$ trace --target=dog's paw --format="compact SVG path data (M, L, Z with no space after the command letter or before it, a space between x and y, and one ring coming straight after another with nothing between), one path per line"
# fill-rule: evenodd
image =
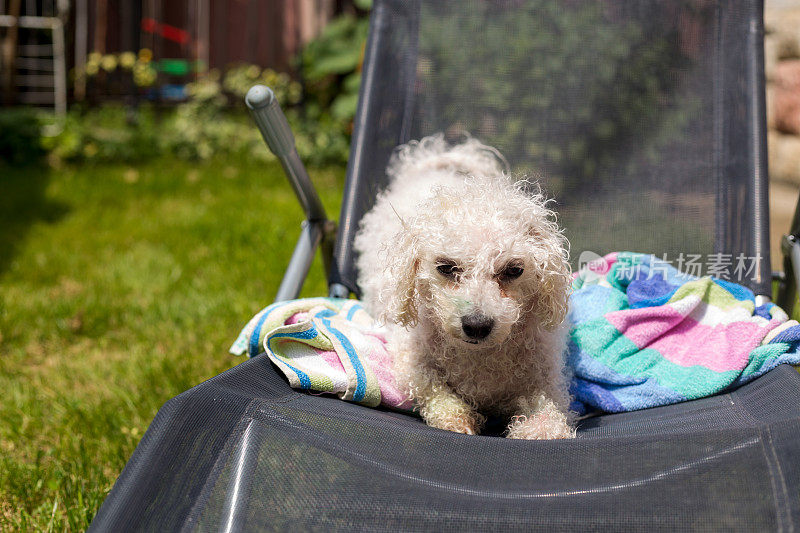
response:
M575 437L575 430L567 421L566 417L560 413L541 412L530 416L515 416L508 428L506 437L514 439L540 440L553 439L569 439Z
M470 435L475 435L478 431L478 427L474 420L461 417L441 417L434 420L427 421L429 426L449 431Z
M477 412L456 395L446 390L439 390L436 394L430 395L421 402L422 406L420 412L422 417L429 426L450 431L471 435L477 434L485 420L484 416Z

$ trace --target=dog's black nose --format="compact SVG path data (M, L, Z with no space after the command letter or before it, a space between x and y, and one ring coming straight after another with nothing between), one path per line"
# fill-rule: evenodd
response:
M473 315L462 316L462 329L467 336L473 339L484 339L490 334L494 324L494 320L493 319L482 314L473 314Z

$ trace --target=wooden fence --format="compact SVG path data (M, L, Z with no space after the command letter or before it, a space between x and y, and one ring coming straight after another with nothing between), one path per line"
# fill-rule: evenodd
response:
M213 68L222 68L232 63L245 62L283 70L292 69L291 61L303 44L318 34L337 10L337 2L333 0L75 0L72 17L77 26L85 27L85 34L75 33L75 61L80 63L82 53L94 51L105 53L149 48L159 57L198 59ZM142 21L153 21L157 26L146 26ZM188 39L181 39L184 31Z

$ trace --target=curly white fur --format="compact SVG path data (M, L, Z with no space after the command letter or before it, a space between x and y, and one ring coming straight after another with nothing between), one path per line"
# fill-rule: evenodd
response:
M497 151L473 139L450 148L439 134L399 147L387 168L391 181L370 212L365 215L355 239L360 286L367 309L387 323L398 384L413 398L424 420L431 426L469 434L478 433L487 413L511 417L507 437L540 439L573 437L563 356L567 329L564 324L570 284L567 244L539 187L524 180L515 182L504 172ZM484 325L482 334L468 328L466 319Z

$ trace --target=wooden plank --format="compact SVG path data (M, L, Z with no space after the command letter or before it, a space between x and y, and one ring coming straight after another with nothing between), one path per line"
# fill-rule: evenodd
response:
M228 12L227 11L228 4L227 0L212 0L209 19L210 21L209 56L210 67L220 69L224 68L228 61L227 37L228 33L226 25L218 21L227 21Z
M247 8L248 2L238 1L227 3L228 17L227 19L228 27L226 43L227 54L223 68L231 64L246 61L247 53L247 36L246 34L248 17Z
M16 71L15 60L18 54L18 27L13 23L6 32L0 44L0 87L2 87L3 103L8 104L12 103L14 99L15 88L13 80L13 73ZM20 0L10 0L9 15L16 21L20 11L21 5Z
M89 40L88 33L88 11L87 0L76 0L75 6L74 49L74 64L76 72L83 72L87 61L87 49ZM86 76L76 76L73 90L75 99L80 101L84 100L86 92Z
M93 51L103 54L106 52L106 40L108 19L107 12L107 0L95 0L95 15L94 38Z
M40 58L18 57L16 61L18 69L22 69L34 71L47 72L53 72L54 68L54 61L50 58Z
M55 84L55 75L23 75L17 74L15 77L15 82L18 87L53 88Z
M19 45L17 48L19 56L30 57L52 57L53 52L52 48L52 44L29 44L27 45Z
M29 104L39 104L54 105L54 94L52 91L46 92L38 92L25 91L18 93L17 98L20 103Z
M257 57L258 51L258 39L260 27L259 10L260 0L249 0L249 4L247 7L247 22L245 32L246 38L242 39L246 44L242 60L248 63L253 64L258 63Z
M67 79L66 56L66 41L63 26L59 20L58 24L54 25L52 35L53 42L54 74L54 100L55 110L57 114L64 115L67 109Z
M8 15L0 15L0 26L7 27L12 27L17 26L22 28L41 29L52 29L58 22L58 18L24 16L16 17Z
M210 51L209 47L211 34L210 25L210 0L198 0L198 5L196 39L196 57L206 69L210 68Z

